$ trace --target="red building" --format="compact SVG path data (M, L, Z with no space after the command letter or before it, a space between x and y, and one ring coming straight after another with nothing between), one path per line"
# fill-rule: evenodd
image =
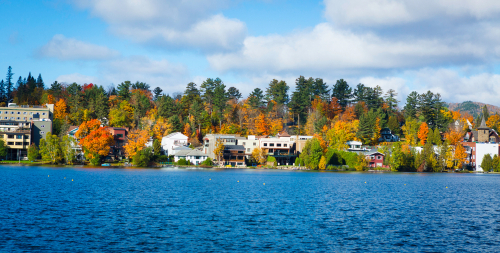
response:
M379 167L383 167L384 158L384 154L376 151L374 152L369 152L365 153L366 158L369 163L368 167L372 168Z
M106 129L113 135L115 143L115 145L111 147L110 151L109 156L111 159L116 160L121 158L125 155L123 146L125 145L128 130L127 128L109 127Z

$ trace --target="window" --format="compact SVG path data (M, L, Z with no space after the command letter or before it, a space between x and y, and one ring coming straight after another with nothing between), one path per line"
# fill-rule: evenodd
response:
M33 115L33 112L30 112L30 115Z
M42 113L43 116L47 115L45 114L47 113Z
M377 159L382 159L382 156L378 156Z
M263 146L266 147L267 147L267 143L264 143Z
M17 120L20 120L20 117L17 117Z
M42 125L39 127L44 128L45 128L45 125Z
M8 114L8 111L5 111L5 114Z
M16 135L16 139L22 139L22 135Z
M256 142L255 143L254 141L253 146L256 146Z
M14 137L14 135L8 135L9 140L10 139L13 139Z
M43 131L41 131L40 134L45 134L45 132Z
M26 112L22 113L25 115L28 113Z
M375 159L375 156L371 156L371 159Z
M244 142L241 144L244 146L247 144Z
M25 120L27 120L27 117L22 118Z
M14 142L8 142L8 145L14 145Z
M20 113L21 112L17 112L18 116Z
M250 148L247 148L247 152L250 152Z
M289 146L287 144L283 144L284 148L285 147Z
M29 139L30 136L29 135L25 135L24 137L25 139Z
M283 145L281 143L277 143L276 145L277 147L281 147Z
M29 119L30 120L32 120L31 116Z
M14 117L9 118L13 120L16 118Z
M13 110L11 113L12 114L14 114Z
M4 117L5 120L9 119L7 118L9 117Z
M274 143L270 143L270 147L274 147Z
M122 138L123 136L123 134L117 134L118 139L119 138Z
M29 142L24 142L24 145L29 146Z

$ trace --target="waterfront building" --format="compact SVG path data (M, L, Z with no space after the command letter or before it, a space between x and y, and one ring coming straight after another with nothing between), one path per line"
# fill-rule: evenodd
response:
M372 168L379 167L383 167L384 158L385 156L384 154L379 152L375 149L368 151L365 152L365 156L368 162L368 167Z
M187 160L193 164L194 165L198 165L200 164L208 158L208 155L204 154L205 153L200 150L196 149L192 150L188 150L182 150L177 152L174 156L174 161L177 162L181 159L183 159Z
M498 135L494 130L487 127L484 118L483 118L480 126L479 126L477 131L471 131L466 133L463 138L463 142L461 143L464 147L467 155L466 160L466 165L470 166L476 171L483 171L481 164L482 160L486 154L490 154L493 158L494 155L500 155L499 145L500 139Z
M42 106L24 105L17 105L14 103L9 103L7 107L0 107L0 137L4 140L7 147L7 160L27 159L27 149L33 142L39 148L40 140L45 138L47 134L52 132L52 121L54 108L54 104L47 104Z
M175 132L163 137L161 141L161 145L165 155L174 155L176 151L181 150L180 147L186 147L189 145L188 141L189 137L179 132Z
M212 159L216 159L216 157L214 153L213 153L216 147L217 140L221 140L222 142L225 146L230 145L237 145L237 137L241 137L239 135L233 134L207 134L203 139L203 153L207 155ZM242 145L243 149L245 148ZM244 149L243 152L244 154Z
M247 158L247 159L251 157L253 150L260 147L260 139L258 139L263 137L258 137L254 135L249 135L247 138L243 137L237 137L237 143L238 145L242 145L245 149L245 155Z
M380 134L381 136L378 141L381 142L395 142L399 141L399 137L396 135L392 134L391 130L388 128L382 128Z
M244 166L245 164L245 150L244 146L240 145L225 145L224 148L223 157L224 163L225 165L238 166Z

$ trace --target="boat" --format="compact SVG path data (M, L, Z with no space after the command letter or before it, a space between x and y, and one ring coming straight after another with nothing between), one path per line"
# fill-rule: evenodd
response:
M105 164L101 164L101 166L112 166L108 163L103 163Z

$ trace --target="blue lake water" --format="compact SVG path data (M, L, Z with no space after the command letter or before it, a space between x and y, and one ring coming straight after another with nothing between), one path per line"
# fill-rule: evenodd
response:
M500 175L392 173L345 173L266 170L114 169L65 168L0 166L0 252L25 251L74 252L78 251L119 252L127 250L150 251L209 252L234 251L316 251L320 252L347 251L449 252L454 251L479 252L500 252Z

